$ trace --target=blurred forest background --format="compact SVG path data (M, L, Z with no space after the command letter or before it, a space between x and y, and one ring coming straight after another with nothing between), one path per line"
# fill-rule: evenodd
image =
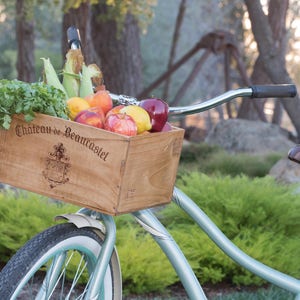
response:
M62 69L68 46L66 32L68 27L74 25L79 29L86 63L97 63L103 71L106 88L112 92L134 96L140 99L151 97L162 98L172 106L187 105L217 96L227 90L257 84L295 83L300 91L300 0L23 0L0 0L0 78L15 79L31 82L42 80L42 57L49 57L59 74ZM300 141L300 100L298 96L292 99L240 99L203 113L172 121L185 128L188 135L192 130L196 131L197 141L202 141L215 124L223 120L240 119L254 120L249 127L257 128L252 135L262 136L268 145L267 154L251 155L244 153L228 153L214 146L203 143L195 145L189 143L183 148L177 185L200 206L236 245L257 259L281 271L299 278L299 264L296 260L299 247L299 187L297 192L267 176L271 168L283 155L278 147L282 144L285 153L290 146L283 142L278 132L273 133L274 145L265 138L271 132L262 133L262 127L254 127L253 124L264 122L278 125L291 132L295 141ZM119 240L117 246L121 261L125 293L138 293L162 290L178 281L174 271L148 235L141 234L141 230L128 221L127 216L120 216L117 222ZM221 253L193 223L171 205L161 215L175 239L181 242L188 258L202 282L217 283L227 282L244 286L251 284L260 285L262 281L241 269ZM0 219L1 267L14 252L30 237L53 224L53 216L70 209L63 206L52 206L44 199L35 199L31 196L0 193L0 211L5 212ZM290 165L285 164L276 172L281 176L286 170L292 181L300 178ZM244 134L240 127L234 125L233 135ZM254 147L256 153L261 143L262 139ZM290 299L275 296L266 299Z
M86 62L98 64L102 69L106 86L111 92L130 95L141 99L149 97L163 98L171 105L186 105L216 96L226 90L255 84L278 83L300 83L300 5L299 0L246 0L242 1L216 0L203 1L199 0L58 0L18 0L14 1L0 0L0 78L17 79L30 82L41 80L42 72L41 57L49 57L59 73L62 68L68 45L66 35L66 31L69 26L74 25L79 28ZM299 96L294 99L258 100L241 99L195 117L178 120L183 127L194 126L202 128L205 135L218 120L230 118L241 118L275 123L290 130L296 136L300 136L300 105Z

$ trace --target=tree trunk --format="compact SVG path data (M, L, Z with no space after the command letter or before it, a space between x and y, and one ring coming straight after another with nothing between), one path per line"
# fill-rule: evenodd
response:
M264 113L264 109L265 99L243 99L243 100L238 112L238 118L246 119L251 120L260 120L266 122L267 122L267 119ZM250 80L251 84L270 84L271 82L269 78L265 72L263 66L261 56L259 55L254 65L253 72L252 72Z
M254 36L257 43L264 70L272 82L276 84L283 83L293 83L287 71L285 63L285 52L283 46L280 42L274 39L274 35L267 16L264 14L260 0L244 0L248 10ZM300 100L298 95L295 99L290 99L282 100L282 104L290 118L296 130L299 138L300 134ZM280 6L285 13L288 6L288 0L271 0L274 10L278 11Z
M274 2L273 0L269 2L268 11L268 22L270 27L272 31L273 43L277 46L281 53L286 53L286 27L285 29L286 14L288 6L288 0L280 1L275 0ZM238 116L239 117L253 120L260 119L266 122L267 120L265 117L261 118L259 116L264 116L264 107L266 100L260 99L259 100L243 101ZM254 65L253 72L251 76L251 82L254 84L268 84L272 83L269 77L264 68L264 61L260 53Z
M32 82L36 81L35 69L34 50L34 22L33 16L29 15L33 12L33 7L30 7L30 1L22 0L16 0L16 29L17 51L17 61L16 65L17 71L17 79L27 82Z
M142 63L140 45L139 30L137 22L131 14L127 14L127 15L122 26L121 32L118 32L117 24L115 20L106 20L102 17L107 15L107 5L98 4L98 5L92 7L91 30L93 40L95 49L101 61L101 66L100 66L104 76L104 82L107 89L114 93L125 94L135 96L141 91L142 85Z
M183 21L186 8L186 0L181 0L180 6L179 7L173 36L170 54L167 68L168 70L172 66L175 59L176 54L176 50L180 34L180 31ZM168 99L169 97L169 89L171 78L171 76L166 79L164 89L163 95L163 99Z

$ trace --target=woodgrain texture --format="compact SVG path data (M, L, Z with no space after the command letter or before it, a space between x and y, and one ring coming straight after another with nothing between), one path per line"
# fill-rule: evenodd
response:
M69 121L44 115L39 115L30 123L26 123L21 116L14 116L10 130L0 130L0 181L17 187L77 205L94 209L110 215L116 215L163 204L170 202L175 181L183 137L183 130L176 128L169 132L145 134L134 137L128 137Z

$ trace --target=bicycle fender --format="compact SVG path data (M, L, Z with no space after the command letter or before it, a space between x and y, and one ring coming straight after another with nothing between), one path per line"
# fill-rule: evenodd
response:
M84 214L78 213L74 213L70 214L65 214L59 215L55 217L55 221L63 220L67 220L69 223L73 223L77 228L90 227L100 230L104 235L105 233L105 227L102 223L95 219L91 217Z

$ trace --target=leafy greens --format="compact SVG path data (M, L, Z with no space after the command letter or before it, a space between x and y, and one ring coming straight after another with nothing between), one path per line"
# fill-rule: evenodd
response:
M67 113L66 98L65 94L61 91L51 86L41 82L32 83L28 83L17 80L12 80L2 79L0 82L0 128L6 129L10 129L11 120L13 114L24 114L24 118L28 122L32 121L35 117L35 113L41 113L61 118L68 119Z

